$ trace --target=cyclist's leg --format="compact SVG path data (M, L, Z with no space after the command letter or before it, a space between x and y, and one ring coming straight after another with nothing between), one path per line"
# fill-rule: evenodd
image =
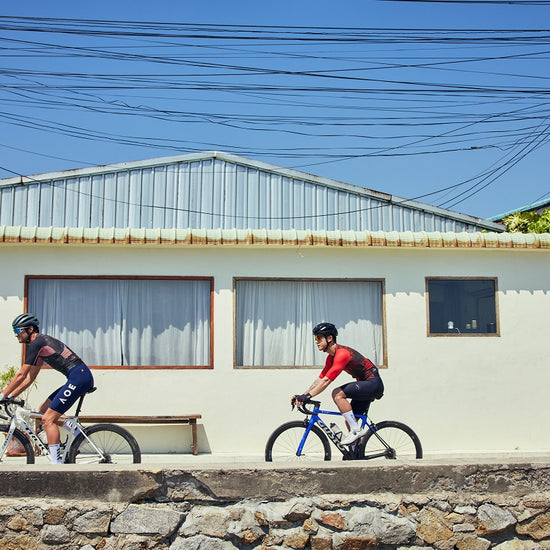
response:
M355 415L367 415L372 400L364 400L352 399L351 404L352 410Z
M69 371L67 381L56 393L51 400L48 408L44 414L42 419L48 440L52 457L52 462L58 459L59 453L60 434L58 425L60 422L60 417L76 402L78 398L89 390L93 385L93 377L87 366L83 364L74 367Z
M364 406L364 402L370 402L381 397L384 391L384 386L380 376L363 381L358 381L345 385L345 395L352 400L351 405L355 413L354 402L357 402L357 411L362 406Z
M346 387L350 384L346 384L333 390L331 395L338 409L342 414L352 410L351 406L345 391Z
M51 393L42 404L38 407L37 412L43 415L50 407L51 402L57 393L61 388L61 386ZM43 429L42 420L38 417L35 421L35 430L38 434L38 432Z
M50 408L49 407L43 415L42 421L47 437L49 446L59 445L60 441L60 435L59 428L57 423L62 413L60 413Z
M358 382L359 389L353 393L351 404L355 415L367 415L371 403L376 399L381 398L384 392L384 386L380 377L376 377L365 381Z
M348 400L348 396L346 390L347 386L351 385L352 383L334 389L332 392L332 397L336 405L346 421L346 425L348 429L356 432L359 428L352 410L352 406Z
M333 398L341 411L351 432L359 433L360 429L355 418L356 410L352 407L355 400L357 409L362 406L357 403L361 402L370 401L380 396L383 392L383 384L380 377L375 377L368 380L362 381L354 381L336 389L333 393ZM344 413L341 409L347 409ZM346 400L352 399L351 403ZM347 405L344 404L344 400Z

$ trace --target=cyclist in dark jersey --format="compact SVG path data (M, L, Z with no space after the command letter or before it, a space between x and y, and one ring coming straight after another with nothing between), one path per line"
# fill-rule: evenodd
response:
M52 463L61 463L59 424L76 435L79 430L69 420L63 421L59 418L74 404L79 397L93 387L93 377L89 369L79 356L59 340L47 335L39 333L39 321L33 314L21 314L13 321L12 326L19 342L26 345L25 361L22 367L0 394L0 399L12 398L17 396L30 386L36 378L41 368L45 363L68 378L66 383L52 393L38 410L43 413L42 421L47 437Z
M341 442L346 445L351 444L369 431L368 427L361 431L356 421L354 414L364 414L370 402L382 396L384 391L384 386L376 366L368 359L352 348L337 344L336 339L338 332L335 326L330 323L320 323L313 328L313 333L319 350L328 354L324 368L318 377L304 394L291 396L291 404L297 402L302 403L314 396L319 394L330 385L343 370L356 379L355 382L348 383L333 390L332 398L345 419L350 432ZM347 400L351 398L351 403Z

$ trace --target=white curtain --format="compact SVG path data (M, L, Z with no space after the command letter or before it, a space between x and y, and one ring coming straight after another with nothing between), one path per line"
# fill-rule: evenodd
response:
M378 281L349 281L239 280L236 284L236 296L237 364L241 366L304 366L323 365L326 356L317 350L312 334L312 327L323 320L336 325L339 331L338 342L356 349L376 364L380 364L383 358L382 313L382 284Z
M38 278L29 280L28 291L28 310L36 315L41 321L40 331L60 339L78 354L89 366L207 366L210 362L210 280L118 279L60 279Z

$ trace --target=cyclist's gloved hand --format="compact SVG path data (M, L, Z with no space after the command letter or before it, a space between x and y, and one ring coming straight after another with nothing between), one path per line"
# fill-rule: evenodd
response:
M311 394L309 393L305 393L307 394L296 395L295 398L296 401L301 403L305 403L308 402L311 398Z
M6 405L11 404L13 405L24 406L25 401L23 400L18 399L14 397L2 397L4 398L0 398L0 405Z

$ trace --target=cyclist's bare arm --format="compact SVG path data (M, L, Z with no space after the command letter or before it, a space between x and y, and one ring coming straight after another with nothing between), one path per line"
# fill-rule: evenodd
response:
M41 366L35 365L24 364L3 391L4 395L11 395L16 397L22 393L26 389L32 385L40 370Z
M318 395L328 387L328 386L333 381L326 377L321 378L316 378L309 388L301 395L309 395L311 397ZM297 398L301 396L295 395L291 398L292 405L296 401L301 402Z
M319 394L323 391L329 386L332 381L326 377L315 379L306 393L309 393L312 397Z

